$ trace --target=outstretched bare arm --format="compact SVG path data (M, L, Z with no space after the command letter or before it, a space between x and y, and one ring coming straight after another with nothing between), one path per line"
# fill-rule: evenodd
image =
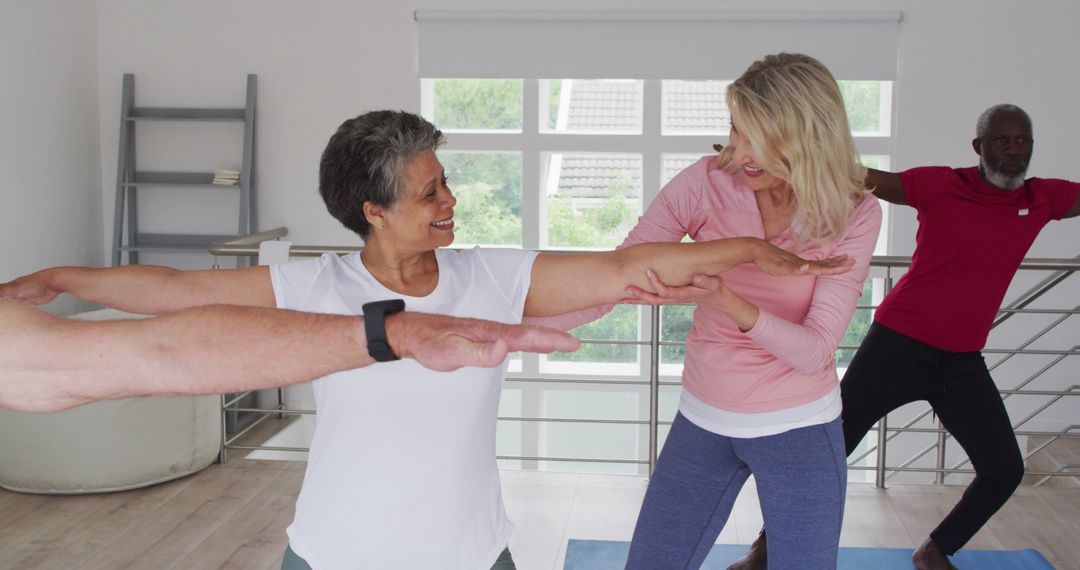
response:
M374 362L367 352L363 318L250 307L215 305L183 310L154 318L111 321L79 321L55 317L24 305L0 301L0 406L27 411L55 411L98 400L139 396L205 394L236 392L300 383L338 371L366 366ZM447 371L464 366L496 367L513 351L545 352L577 350L578 340L565 333L546 328L410 312L388 316L386 325L389 342L398 355L436 370Z
M155 314L208 304L225 304L249 306L274 307L275 301L268 268L264 266L239 269L201 270L179 270L167 267L148 265L131 265L105 268L75 267L55 267L39 271L0 285L0 299L38 305L49 303L63 292L84 300L132 313Z
M848 271L854 261L844 256L817 261L806 260L757 238L741 237L693 243L645 243L611 251L575 254L540 254L533 267L532 281L525 307L525 315L532 317L550 316L619 301L626 297L627 288L631 286L653 291L646 271L654 271L663 283L678 286L689 284L695 274L715 275L744 263L752 263L769 275L832 275Z

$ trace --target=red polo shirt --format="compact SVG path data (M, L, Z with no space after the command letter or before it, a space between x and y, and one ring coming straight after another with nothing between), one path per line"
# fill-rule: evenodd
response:
M891 329L941 349L958 352L977 351L984 347L990 328L1013 276L1039 232L1051 220L1061 219L1075 202L1080 191L1080 184L1066 180L1030 178L1018 189L1003 192L982 180L977 168L919 167L899 173L907 202L917 210L919 224L911 267L882 302L874 319Z

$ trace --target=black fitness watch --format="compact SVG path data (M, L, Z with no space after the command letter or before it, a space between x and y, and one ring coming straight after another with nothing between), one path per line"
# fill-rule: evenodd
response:
M399 360L399 356L394 353L389 343L385 326L385 317L405 310L405 302L400 299L394 299L367 303L362 306L369 355L379 362L385 362Z

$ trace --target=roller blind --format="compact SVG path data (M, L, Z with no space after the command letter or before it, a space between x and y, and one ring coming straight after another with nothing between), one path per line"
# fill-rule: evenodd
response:
M669 12L523 11L463 11L425 10L414 13L418 26L419 75L426 78L455 77L701 79L736 78L750 63L767 54L781 51L804 52L824 62L838 79L894 80L897 72L897 37L902 14L896 11L737 12L733 11Z

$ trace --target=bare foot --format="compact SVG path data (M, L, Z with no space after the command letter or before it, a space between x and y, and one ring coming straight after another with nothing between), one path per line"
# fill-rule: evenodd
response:
M767 565L767 551L766 536L763 531L751 545L747 553L727 567L727 570L765 570Z
M929 537L914 553L912 557L912 561L917 569L922 570L958 570Z

